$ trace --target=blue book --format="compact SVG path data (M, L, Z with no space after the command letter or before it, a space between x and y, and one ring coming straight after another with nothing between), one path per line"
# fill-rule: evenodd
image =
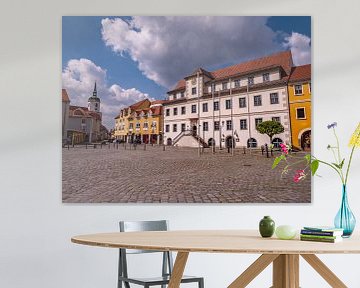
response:
M329 236L339 236L343 235L343 230L342 228L338 228L327 226L316 226L312 227L306 226L308 227L304 227L301 231L301 234L306 235L310 235Z

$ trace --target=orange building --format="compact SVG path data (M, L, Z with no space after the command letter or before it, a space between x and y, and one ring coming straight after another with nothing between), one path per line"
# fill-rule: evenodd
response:
M289 104L290 118L292 147L303 150L311 150L311 77L311 64L307 65L293 67L288 84Z
M114 135L116 139L131 143L135 141L138 143L151 143L156 144L162 143L163 131L162 132L163 122L163 109L162 105L164 101L160 100L152 101L145 99L121 110L119 115L115 117L115 131Z

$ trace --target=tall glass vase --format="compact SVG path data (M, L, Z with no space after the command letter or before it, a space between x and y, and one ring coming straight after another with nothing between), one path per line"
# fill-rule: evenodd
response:
M351 236L353 232L355 227L356 221L355 217L350 208L348 202L347 192L347 188L346 185L343 185L342 190L342 197L341 206L335 218L334 223L336 228L341 228L344 230L343 233L343 237L349 237Z

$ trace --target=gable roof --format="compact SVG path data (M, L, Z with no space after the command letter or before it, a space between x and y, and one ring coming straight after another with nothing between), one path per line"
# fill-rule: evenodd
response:
M213 80L219 80L242 74L249 74L253 72L265 69L280 67L284 70L287 76L289 76L293 65L292 56L290 49L289 51L284 51L260 58L244 62L210 72L209 72L200 68L194 71L204 72L205 71L211 75ZM168 92L178 90L185 89L185 81L186 77L178 81L174 89Z
M66 89L62 89L62 102L70 102L69 96L68 95Z
M303 81L311 80L311 64L306 64L308 65L296 66L298 67L293 67L289 80L290 83L296 82Z
M133 104L128 107L132 109L132 110L136 110L137 109L143 104L147 102L149 102L149 106L150 105L150 101L146 98Z

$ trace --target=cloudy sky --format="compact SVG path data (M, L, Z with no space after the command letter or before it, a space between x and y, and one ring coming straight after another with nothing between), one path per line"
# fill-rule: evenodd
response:
M280 17L182 17L151 17L147 16L125 17L104 16L100 17L84 16L67 16L62 18L62 85L68 92L72 105L87 106L87 99L92 93L95 81L97 82L98 94L101 99L101 109L105 126L113 129L114 119L121 108L147 97L151 99L164 99L166 92L174 86L178 80L189 74L198 66L210 71L284 50L291 50L295 65L309 64L311 60L311 18L302 16Z

